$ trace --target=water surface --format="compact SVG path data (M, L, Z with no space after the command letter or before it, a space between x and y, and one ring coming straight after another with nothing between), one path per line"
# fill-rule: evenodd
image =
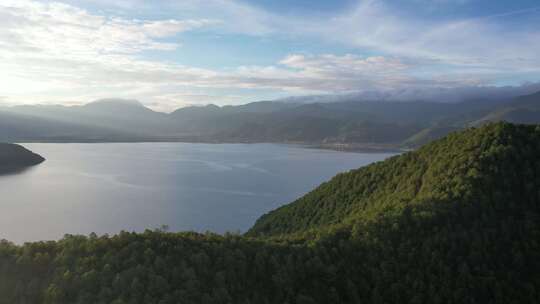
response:
M247 230L259 216L304 194L337 173L362 166L388 157L392 154L348 153L304 148L295 146L266 144L219 144L155 143L59 144L33 143L23 145L47 159L43 164L17 174L0 176L0 238L18 242L55 239L61 238L65 234L116 233L122 230L136 231L168 225L173 231L186 230L223 232Z

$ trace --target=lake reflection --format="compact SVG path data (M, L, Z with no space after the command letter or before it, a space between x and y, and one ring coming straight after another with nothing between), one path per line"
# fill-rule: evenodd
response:
M57 239L65 234L116 233L121 230L136 231L167 225L173 230L186 230L223 232L228 231L246 231L259 216L302 195L339 172L358 167L386 158L392 154L376 154L348 153L311 149L285 145L261 144L246 145L240 144L136 143L102 144L36 144L23 145L46 158L45 162L21 173L0 176L0 191L3 198L0 202L0 237L17 242Z

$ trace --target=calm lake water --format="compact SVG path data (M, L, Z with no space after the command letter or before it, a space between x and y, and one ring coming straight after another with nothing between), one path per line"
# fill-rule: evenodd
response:
M257 144L248 145L240 144L134 143L118 144L33 144L22 144L48 160L40 165L18 174L0 176L0 238L18 242L57 239L66 234L87 234L91 232L113 234L122 230L136 231L168 225L172 231L185 230L224 232L229 231L246 231L260 215L301 196L337 173L388 158L391 154L349 153L311 149L287 145Z

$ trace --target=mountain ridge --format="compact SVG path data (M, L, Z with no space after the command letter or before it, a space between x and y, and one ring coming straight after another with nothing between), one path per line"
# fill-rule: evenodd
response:
M133 100L107 99L81 106L19 106L0 109L0 118L9 115L22 115L19 124L14 118L4 127L5 133L18 134L9 138L0 134L0 141L48 141L52 140L75 141L160 141L250 143L270 142L279 143L299 143L331 148L355 149L359 147L375 147L399 149L416 147L445 135L452 131L495 121L507 121L517 123L540 123L540 92L535 94L520 96L504 101L500 99L476 99L458 103L448 103L417 101L404 102L347 100L339 102L291 103L272 101L256 102L238 106L218 106L214 105L185 107L168 114L154 111ZM27 118L35 118L41 124L46 123L50 132L43 134L36 132L42 126L28 129L32 124ZM66 132L61 129L74 130L78 132Z

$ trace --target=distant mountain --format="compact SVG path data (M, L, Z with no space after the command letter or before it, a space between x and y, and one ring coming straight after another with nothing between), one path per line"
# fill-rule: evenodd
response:
M76 125L101 133L104 138L110 136L105 133L115 132L133 138L151 137L167 130L167 114L155 112L145 107L137 101L132 100L112 99L99 100L82 106L62 106L54 105L20 106L4 109L6 111L49 120L65 124ZM88 139L83 137L81 140Z
M540 123L540 92L515 98L471 99L464 102L452 103L417 101L400 102L392 101L364 101L347 99L339 102L319 102L315 103L266 101L237 106L217 106L213 105L185 107L168 114L153 111L134 100L108 99L96 101L83 106L19 106L0 109L0 117L7 117L3 122L5 127L0 133L0 140L30 140L49 141L54 140L77 141L175 141L198 142L257 142L300 143L318 145L326 147L349 145L353 147L371 146L416 147L445 135L452 131L496 121L506 121L518 123Z
M164 117L163 113L159 113L151 110L143 105L138 101L134 100L110 99L101 99L79 107L69 107L75 113L79 113L79 115L83 115L99 117L105 117L109 116L114 118L123 120L130 119L139 119L148 120L152 118L158 119Z
M0 143L0 174L25 168L36 165L44 161L45 159L39 155L32 152L19 145L14 144Z
M80 142L95 141L134 141L144 138L129 132L124 132L119 130L96 125L91 125L72 119L55 119L47 115L31 114L26 114L10 111L0 110L0 141L9 142L42 141L48 142L65 141L76 141Z
M170 119L174 121L179 134L186 134L199 136L203 140L207 140L214 141L221 137L221 132L226 132L240 128L247 124L257 121L262 117L284 110L296 107L298 104L289 104L281 102L264 101L262 102L255 102L244 105L236 106L226 106L220 107L213 105L184 107L169 114Z
M540 92L534 94L523 96L516 98L510 102L497 107L472 123L474 125L476 125L488 122L501 121L506 121L516 123L522 123L533 124L540 123Z
M248 142L298 142L314 144L391 144L397 147L403 146L416 147L431 140L439 138L451 131L458 130L471 125L476 121L496 110L510 106L517 101L513 99L506 101L500 100L477 99L459 103L417 102L349 101L326 103L296 103L290 104L262 102L250 104L245 106L221 108L214 106L187 108L179 110L171 115L182 124L183 129L198 135L202 141ZM525 123L534 122L534 112L527 116L521 115L511 121ZM527 103L535 103L535 94L527 98ZM247 112L242 110L249 106L255 110ZM509 119L509 116L505 116L496 121ZM268 111L259 110L263 105Z
M540 166L540 126L497 123L450 134L419 149L355 170L340 174L294 202L262 216L246 235L184 232L168 233L158 230L148 230L143 233L122 232L117 235L64 236L63 240L16 245L0 240L0 304L45 303L266 303L271 304L378 303L538 303L540 299Z

